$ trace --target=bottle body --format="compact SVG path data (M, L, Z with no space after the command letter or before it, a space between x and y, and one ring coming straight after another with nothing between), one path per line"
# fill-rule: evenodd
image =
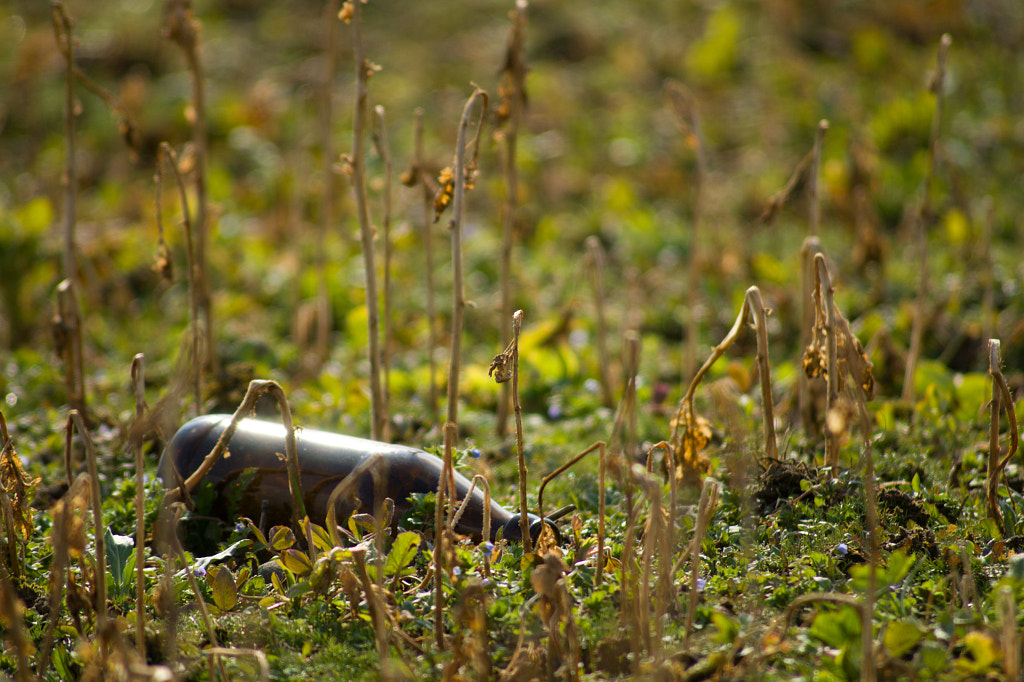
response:
M409 495L437 491L443 464L440 458L415 448L378 442L324 431L303 428L296 431L297 450L303 499L307 512L314 523L324 524L327 514L329 497L339 483L360 464L374 454L381 454L380 461L360 476L349 494L336 502L337 518L342 525L352 512L373 513L378 499L389 497L394 501L396 517L410 508ZM224 454L204 478L214 486L221 516L233 512L259 522L266 504L266 526L291 524L292 506L285 458L285 429L281 424L245 418L238 426ZM160 464L160 474L167 485L173 485L172 464L182 478L187 478L213 449L230 422L230 415L208 415L191 420L178 431L168 445ZM484 493L476 487L455 531L481 540L483 524ZM512 518L512 514L492 500L490 504L492 537ZM469 494L471 482L455 471L455 482L459 503ZM236 509L228 510L227 499L236 501Z

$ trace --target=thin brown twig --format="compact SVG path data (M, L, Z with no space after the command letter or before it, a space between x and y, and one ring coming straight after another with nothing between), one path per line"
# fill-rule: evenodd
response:
M939 152L938 145L944 102L946 57L952 41L948 32L941 37L931 89L936 98L935 111L932 121L928 152L928 165L925 180L923 197L914 218L916 243L918 254L918 290L914 310L910 344L907 355L902 398L906 401L913 400L916 389L914 384L917 364L921 350L928 290L928 247L927 234L932 215L933 190Z
M374 68L366 58L362 39L361 2L357 1L348 4L352 9L351 21L353 29L356 69L356 93L353 126L353 143L349 163L352 169L352 181L360 230L366 288L365 303L367 314L369 363L370 369L371 415L372 436L374 440L386 440L387 418L381 381L380 315L377 285L377 270L374 245L374 229L370 221L367 191L365 148L365 132L368 103L368 80Z

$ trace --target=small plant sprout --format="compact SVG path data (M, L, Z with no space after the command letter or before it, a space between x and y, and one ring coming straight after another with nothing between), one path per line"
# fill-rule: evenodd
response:
M986 484L986 497L988 516L996 525L1000 533L1007 532L999 505L999 480L1007 464L1017 452L1019 435L1014 407L1014 403L1001 369L1000 340L990 339L988 343L989 374L992 379L992 395L990 405L990 421ZM1000 439L1000 412L1005 412L1009 427L1009 443L1005 455L1001 456Z
M945 76L947 55L952 42L951 36L947 33L941 37L937 57L935 71L929 87L936 99L928 150L928 163L922 199L914 216L915 236L918 259L918 290L914 310L910 344L908 349L902 397L906 401L912 400L915 394L915 375L923 338L928 290L928 277L927 273L929 254L927 234L932 217L932 205L936 171L939 155L938 142L941 126L945 93Z
M766 319L768 311L763 305L760 290L755 286L748 288L739 313L733 326L721 343L714 347L712 353L695 375L673 418L673 430L670 443L674 449L677 471L672 473L685 480L692 480L707 470L707 464L700 452L706 445L710 436L710 428L706 420L696 415L693 402L696 390L708 370L728 349L735 341L748 318L753 317L757 342L757 357L762 397L764 444L764 456L770 460L778 458L774 421L774 412L771 386Z

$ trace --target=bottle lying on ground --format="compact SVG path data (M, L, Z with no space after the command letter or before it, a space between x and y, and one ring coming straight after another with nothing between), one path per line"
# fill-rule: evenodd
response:
M297 451L304 505L311 520L321 525L325 523L331 493L342 480L368 458L379 453L380 460L361 475L349 495L343 495L335 502L337 518L342 525L352 512L373 513L378 492L395 503L395 519L410 508L409 498L411 494L436 492L443 466L441 459L422 450L306 428L297 431ZM259 523L263 517L266 527L291 524L292 502L285 459L285 429L281 424L245 418L238 426L225 453L205 476L218 496L213 513L225 516L231 512ZM168 445L160 464L160 474L166 485L172 486L198 469L231 421L231 415L207 415L192 420L180 428ZM485 496L477 486L473 491L468 506L455 527L456 532L482 540ZM521 541L519 517L492 500L490 506L492 541L500 535L511 541ZM464 475L454 472L459 505L470 491L471 483ZM530 513L531 536L537 537L542 526L539 518ZM229 492L238 505L232 510L226 502ZM372 468L378 471L379 484L375 484ZM549 524L560 539L557 529L549 518ZM232 486L244 486L241 491Z

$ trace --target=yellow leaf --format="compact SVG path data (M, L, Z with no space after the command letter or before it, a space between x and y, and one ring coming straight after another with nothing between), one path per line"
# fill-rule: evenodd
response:
M278 560L283 567L300 577L310 573L312 569L312 565L307 555L297 550L291 549L285 549L279 553Z
M227 567L221 566L215 571L211 570L208 574L207 579L211 587L214 604L222 611L229 611L234 608L237 602L237 591L234 577L231 572Z

